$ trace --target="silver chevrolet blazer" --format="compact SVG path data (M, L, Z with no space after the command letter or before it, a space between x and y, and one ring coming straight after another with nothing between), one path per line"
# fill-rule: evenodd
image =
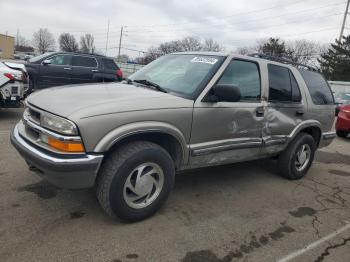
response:
M27 98L23 117L11 133L11 141L31 169L54 184L64 188L95 188L98 200L107 214L125 221L138 221L153 215L166 200L174 184L175 174L182 170L267 158L275 158L280 174L289 179L300 179L306 174L312 163L316 149L329 145L335 136L332 128L335 113L334 98L324 77L314 68L287 60L259 54L248 56L203 52L189 52L163 56L146 66L121 83L100 83L58 87L35 92Z

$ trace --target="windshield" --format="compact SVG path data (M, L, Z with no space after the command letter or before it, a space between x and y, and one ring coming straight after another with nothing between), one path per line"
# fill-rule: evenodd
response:
M49 54L53 54L53 52L47 52L49 53L45 53L41 55L39 55L29 59L28 61L32 63L34 63L40 60L45 57L51 55Z
M180 54L174 55L166 55L154 61L129 77L130 81L145 80L158 85L162 88L171 93L179 94L186 97L192 98L201 85L210 79L220 65L224 57L215 56Z

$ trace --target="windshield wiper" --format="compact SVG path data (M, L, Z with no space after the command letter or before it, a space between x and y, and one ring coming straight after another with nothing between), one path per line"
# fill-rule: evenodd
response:
M136 83L139 83L144 85L153 87L157 90L165 93L168 93L168 91L157 84L151 81L144 79L130 80L130 79L128 80Z

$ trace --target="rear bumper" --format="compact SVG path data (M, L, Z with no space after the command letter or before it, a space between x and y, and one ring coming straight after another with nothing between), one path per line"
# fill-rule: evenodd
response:
M18 127L16 125L11 134L11 142L12 144L26 161L31 168L39 175L45 177L50 182L62 188L75 189L92 187L94 185L97 174L103 158L103 154L95 155L91 154L77 155L61 155L51 154L40 149L34 146L21 137L18 131Z
M331 132L326 132L322 133L321 141L320 142L319 147L325 147L331 144L331 143L336 136L336 132L330 131Z

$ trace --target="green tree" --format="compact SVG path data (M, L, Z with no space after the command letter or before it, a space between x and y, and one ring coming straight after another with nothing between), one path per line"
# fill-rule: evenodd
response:
M288 56L288 54L286 46L284 41L282 41L278 38L269 38L268 40L263 42L259 43L258 51L261 53L268 55L279 57L284 57Z
M339 81L350 81L350 35L343 37L341 41L337 40L331 46L325 53L321 55L321 58L317 61L319 61L321 70L328 80Z

